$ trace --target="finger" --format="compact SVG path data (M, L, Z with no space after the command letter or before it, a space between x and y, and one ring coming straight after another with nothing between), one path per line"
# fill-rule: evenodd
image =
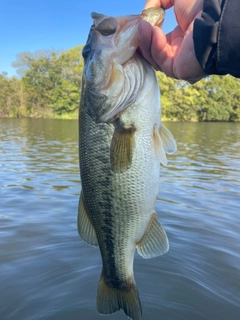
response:
M148 22L144 21L140 21L139 26L139 46L142 56L157 70L159 70L159 67L152 57L151 52L152 31L153 29L151 25Z
M147 0L145 5L144 9L147 9L153 7L164 7L162 8L167 9L173 6L174 2L174 0Z
M180 1L176 1L174 8L175 13L177 22L183 31L186 32L188 28L191 23L196 17L196 15L200 13L203 7L203 0L197 0L199 1L193 0L182 0Z
M162 30L156 27L153 27L152 35L151 50L150 48L152 57L155 62L166 75L171 77L175 77L173 71L173 62L174 54L173 49L169 40L167 42L167 39L165 35ZM168 39L170 39L172 34L168 34Z
M161 5L161 0L147 0L145 5L144 8L145 9L146 9L153 7L160 7Z

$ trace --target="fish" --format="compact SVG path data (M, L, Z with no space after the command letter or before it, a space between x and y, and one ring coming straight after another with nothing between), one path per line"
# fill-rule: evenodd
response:
M145 259L156 257L167 252L169 248L169 242L165 231L158 220L155 210L155 205L158 192L160 163L167 165L167 155L176 152L176 141L170 132L161 121L160 94L155 71L151 65L147 63L138 51L138 24L143 19L154 25L161 25L164 17L164 10L160 8L151 8L138 15L132 15L112 17L97 13L92 13L93 24L90 29L88 39L82 51L84 62L82 81L81 99L79 111L79 154L81 185L82 186L78 209L78 233L85 242L100 249L102 260L102 268L97 293L97 309L100 314L110 314L122 309L129 318L135 320L142 320L142 308L134 277L133 267L135 250Z

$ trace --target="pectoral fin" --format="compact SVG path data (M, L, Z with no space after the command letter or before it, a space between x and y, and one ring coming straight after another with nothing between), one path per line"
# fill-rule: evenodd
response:
M85 205L84 201L83 194L81 193L78 210L78 219L77 223L78 227L78 231L80 236L84 241L93 246L98 246L98 243L96 235L95 230L89 218Z
M134 129L130 128L128 129L117 127L116 127L113 135L110 150L110 157L111 167L112 171L120 173L125 171L131 166L133 154L134 144Z
M152 215L146 231L142 239L137 244L137 250L140 255L144 258L149 259L147 258L152 258L157 256L162 255L168 251L169 250L169 246L168 239L166 233L161 225L158 220L155 211Z
M162 124L159 130L159 131L163 146L164 149L167 154L173 154L177 149L177 145L175 140L173 136L169 130Z
M162 140L160 134L159 130L157 129L156 124L153 129L153 141L155 150L157 155L158 155L160 163L161 163L165 166L166 166L168 161L167 160L166 154L164 149Z

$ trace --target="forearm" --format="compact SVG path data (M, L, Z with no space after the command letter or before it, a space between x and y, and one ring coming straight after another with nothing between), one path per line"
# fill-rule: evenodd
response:
M193 34L195 53L199 62L206 74L230 74L236 77L240 77L240 0L205 0L204 3L203 12L201 18L195 20Z

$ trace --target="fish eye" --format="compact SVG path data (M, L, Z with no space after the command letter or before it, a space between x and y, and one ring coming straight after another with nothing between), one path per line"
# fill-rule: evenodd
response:
M95 28L95 30L99 31L103 36L107 36L115 33L117 29L117 24L115 19L111 17L106 19L105 19L98 24Z
M82 55L84 59L88 59L87 58L90 52L90 47L87 43L87 46L86 44L82 50Z

